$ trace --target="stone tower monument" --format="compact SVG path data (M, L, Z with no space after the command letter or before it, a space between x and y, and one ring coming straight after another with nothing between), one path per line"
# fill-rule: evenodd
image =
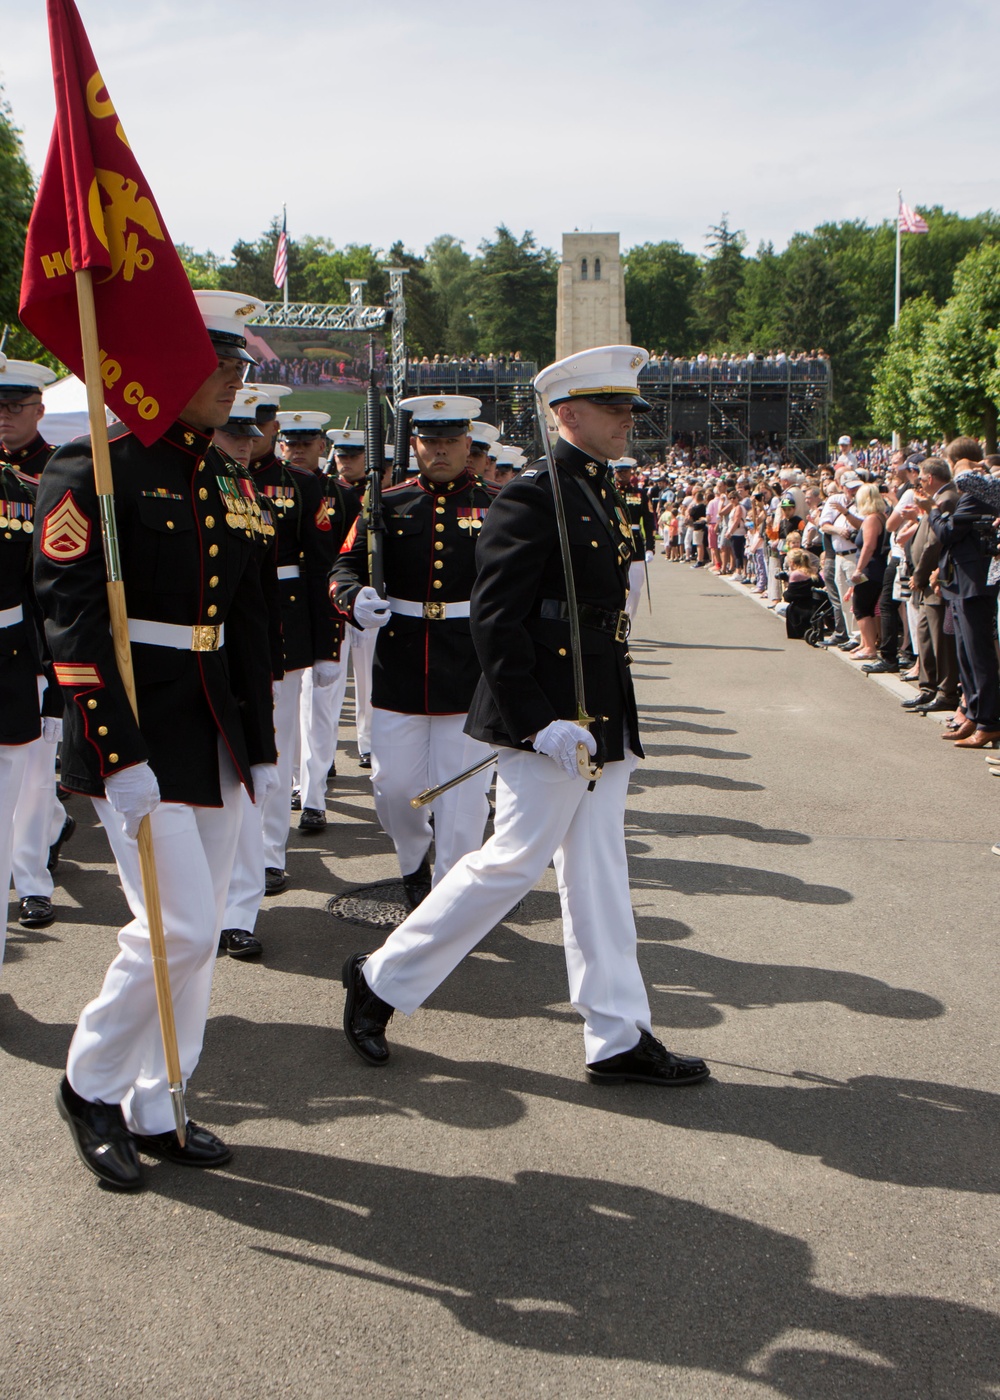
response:
M559 270L556 337L556 358L560 359L582 350L603 345L631 343L631 334L626 315L624 282L620 258L618 233L573 233L563 234L562 262Z

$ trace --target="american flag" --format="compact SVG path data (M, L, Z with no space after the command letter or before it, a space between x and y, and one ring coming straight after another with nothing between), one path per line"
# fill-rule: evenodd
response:
M287 214L283 212L283 223L279 236L276 249L273 273L274 285L280 289L284 287L287 280L288 265L287 260Z
M898 224L900 233L921 234L929 232L929 227L922 216L900 199L899 207Z

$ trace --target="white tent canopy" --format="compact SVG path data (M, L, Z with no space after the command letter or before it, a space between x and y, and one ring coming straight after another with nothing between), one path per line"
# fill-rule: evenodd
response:
M83 382L73 374L57 381L43 391L44 415L39 429L43 438L53 445L60 445L89 433L86 388ZM106 410L106 416L109 423L117 421L114 416Z

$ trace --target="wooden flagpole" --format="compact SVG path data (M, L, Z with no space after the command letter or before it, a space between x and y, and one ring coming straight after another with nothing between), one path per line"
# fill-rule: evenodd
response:
M76 286L96 488L100 510L112 636L117 665L133 713L138 721L137 701L128 630L126 602L120 563L107 426L102 388L96 313L91 270L74 271ZM149 930L154 980L167 1076L178 1141L183 1149L186 1139L186 1114L153 842L149 817L144 815L137 835L142 885Z

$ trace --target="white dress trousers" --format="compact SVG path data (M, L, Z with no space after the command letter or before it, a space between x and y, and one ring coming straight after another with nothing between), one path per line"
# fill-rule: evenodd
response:
M485 758L490 752L488 746L462 732L467 715L430 716L401 713L375 708L372 713L372 774L376 811L383 829L394 843L403 876L411 875L418 869L432 841L435 845L434 880L435 886L462 856L480 847L488 815L487 792L493 776L491 768L448 791L427 807L413 809L411 799L428 788L439 785Z
M134 917L118 934L119 952L107 972L99 996L84 1008L68 1052L67 1075L72 1088L86 1100L121 1103L130 1130L153 1135L174 1128L157 1010L148 927L141 882L137 842L125 836L121 818L104 798L93 800L115 855L122 887ZM161 802L151 819L181 1070L185 1083L196 1067L202 1047L220 930L240 822L242 788L228 754L220 747L221 809Z
M284 869L286 846L289 833L293 771L296 765L299 733L299 709L303 670L286 672L283 679L273 682L275 743L278 751L277 766L279 779L276 790L270 793L262 804L261 817L265 867Z
M14 818L30 745L0 745L0 877L5 894L4 918L0 923L0 965L2 965L6 939L7 917L6 902L11 881L11 864Z
M252 801L248 793L243 788L239 833L221 928L253 932L265 891L265 862L261 812L261 808Z
M57 744L40 738L24 746L26 762L14 816L14 836L12 852L12 872L18 898L37 896L51 898L55 883L47 867L49 848L58 838L66 819L66 813L56 794L55 764ZM38 680L39 701L45 688L45 678L40 676Z
M636 560L631 563L629 569L629 578L628 593L625 605L625 610L633 622L638 611L645 581L645 560Z
M328 775L336 756L339 723L346 690L349 644L345 637L334 683L325 687L314 687L312 667L304 673L300 701L301 756L299 772L299 783L302 807L325 811Z
M634 757L606 765L592 793L583 777L567 775L551 758L525 751L501 749L498 764L495 834L479 851L464 856L364 965L366 982L380 997L404 1014L412 1014L461 961L536 883L552 859L560 893L570 1000L584 1021L585 1056L588 1063L634 1048L641 1030L651 1030L649 1004L636 957L637 935L631 906L624 829L625 800Z
M372 709L371 696L373 659L379 628L360 630L349 626L346 630L351 637L350 646L355 693L355 715L358 749L360 754L370 754L372 749Z

